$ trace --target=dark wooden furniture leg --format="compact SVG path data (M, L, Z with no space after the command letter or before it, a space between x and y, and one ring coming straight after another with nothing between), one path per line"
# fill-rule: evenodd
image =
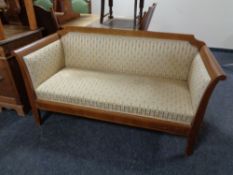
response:
M106 0L101 0L101 8L100 21L101 25L103 23L104 15L105 1Z
M135 0L134 9L134 28L135 30L137 23L136 25L137 17L137 0Z
M195 134L196 133L193 133L189 135L187 141L186 151L185 151L187 156L191 155L193 152L193 150L197 137Z
M112 11L113 4L113 0L109 0L109 19L113 19L113 9Z
M152 17L156 7L156 6L155 2L153 5L149 7L147 12L144 12L141 22L139 25L139 30L146 30L144 31L148 30Z
M145 0L140 0L139 5L139 10L140 8L139 13L139 23L141 26L143 15L144 1Z
M32 108L32 113L34 118L36 122L36 125L39 126L42 124L41 116L40 115L40 111L38 109L34 108Z

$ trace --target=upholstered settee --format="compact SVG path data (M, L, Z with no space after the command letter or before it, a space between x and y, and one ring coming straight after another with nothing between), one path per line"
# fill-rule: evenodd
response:
M206 109L209 98L215 86L219 80L225 79L224 73L209 50L203 42L197 40L191 35L160 33L136 31L115 30L88 28L69 27L37 42L15 51L16 56L24 76L33 114L37 124L41 124L41 118L39 110L44 110L76 115L94 119L132 126L161 131L173 134L186 136L188 140L186 151L188 155L192 153L194 143Z

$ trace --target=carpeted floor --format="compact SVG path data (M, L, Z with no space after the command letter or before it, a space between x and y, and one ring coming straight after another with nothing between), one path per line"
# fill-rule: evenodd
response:
M205 117L203 126L200 132L199 140L193 155L189 157L184 157L184 149L186 145L186 139L182 137L173 136L161 133L100 122L74 117L69 117L59 114L51 114L41 127L36 127L33 119L31 115L25 118L19 118L14 111L5 110L0 116L0 175L45 175L49 174L60 175L78 174L99 175L117 175L130 174L134 175L141 174L145 175L150 174L177 175L213 175L228 175L233 174L233 52L228 52L214 51L215 54L228 76L228 80L218 85L212 97Z

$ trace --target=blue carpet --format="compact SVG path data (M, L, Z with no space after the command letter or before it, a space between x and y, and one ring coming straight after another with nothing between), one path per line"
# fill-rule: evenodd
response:
M106 123L58 114L51 114L41 127L36 127L33 119L30 113L26 118L19 118L14 111L6 110L0 114L0 175L45 175L49 174L60 175L68 174L119 175L125 174L134 175L141 174L186 175L213 175L228 175L233 174L233 65L233 53L223 53L215 51L215 54L227 74L228 78L225 82L221 82L216 89L208 106L204 121L194 153L191 157L184 157L184 151L186 144L186 139L182 137L172 136L167 134Z

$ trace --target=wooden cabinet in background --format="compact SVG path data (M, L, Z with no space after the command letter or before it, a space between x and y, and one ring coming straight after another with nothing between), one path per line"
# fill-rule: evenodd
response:
M24 116L28 112L30 108L23 80L17 61L11 53L14 50L36 41L42 37L42 29L38 28L34 10L33 5L33 0L9 0L11 1L0 0L1 4L0 5L0 111L4 108L15 109L19 116Z
M12 56L11 51L21 47L39 39L42 37L42 29L32 30L34 31L27 30L23 31L20 28L20 33L17 33L18 27L10 29L9 31L11 30L11 34L13 34L14 35L10 37L0 41L0 111L4 108L8 108L16 110L17 114L21 116L23 116L29 111L30 107L28 101L24 84L19 68L18 64L15 58Z

